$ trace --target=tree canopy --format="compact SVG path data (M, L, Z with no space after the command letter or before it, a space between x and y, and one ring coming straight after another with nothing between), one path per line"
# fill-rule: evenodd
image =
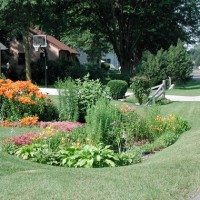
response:
M162 47L162 48L167 49L170 45L175 44L179 38L184 41L189 42L193 36L197 35L199 30L198 28L199 12L199 2L195 0L149 0L105 0L77 0L78 4L75 5L71 11L74 20L72 26L77 26L82 27L82 29L89 27L92 32L97 32L98 31L108 37L109 42L111 43L118 57L123 72L131 73L134 67L140 59L144 50L150 50L151 52L155 52Z
M93 49L97 49L97 45L101 45L105 42L100 40L103 38L111 44L118 58L123 73L132 73L134 68L141 58L143 51L148 50L155 54L161 48L166 49L171 45L175 45L180 37L181 41L189 42L199 34L199 20L200 4L199 0L44 0L0 0L0 19L1 25L4 29L13 33L19 32L24 35L24 42L27 53L29 48L28 35L28 29L37 27L55 36L59 39L65 37L68 30L72 33L79 34L83 36L89 32L93 41L92 45ZM31 79L28 54L26 54L27 66L27 79Z

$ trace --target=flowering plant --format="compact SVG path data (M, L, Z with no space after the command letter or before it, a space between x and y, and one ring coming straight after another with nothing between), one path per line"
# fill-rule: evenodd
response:
M24 117L37 115L40 120L44 118L43 115L47 113L47 108L51 103L51 101L49 100L45 94L42 94L37 86L33 84L29 81L18 81L14 82L9 79L0 79L0 110L1 108L0 119L4 120L8 119L11 121L17 121L22 118ZM47 114L51 114L51 111L50 113Z

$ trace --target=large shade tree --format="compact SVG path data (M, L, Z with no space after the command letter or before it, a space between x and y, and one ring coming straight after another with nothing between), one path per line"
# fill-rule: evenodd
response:
M108 37L109 42L111 43L118 57L121 67L123 73L132 73L133 68L139 61L144 50L150 50L151 52L155 52L162 47L162 48L167 49L172 44L176 44L178 38L189 43L191 37L198 33L199 7L199 2L196 0L74 0L74 6L70 11L72 21L71 25L74 26L82 27L82 29L89 27L91 32L96 32L98 31Z

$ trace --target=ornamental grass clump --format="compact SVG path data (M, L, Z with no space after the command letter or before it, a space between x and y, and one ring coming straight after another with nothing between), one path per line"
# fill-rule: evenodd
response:
M0 118L1 120L18 121L23 118L25 117L36 116L41 120L47 120L51 119L52 120L57 118L57 111L55 107L52 103L50 99L48 99L46 95L41 93L38 87L30 82L31 81L18 81L14 82L8 79L0 79Z

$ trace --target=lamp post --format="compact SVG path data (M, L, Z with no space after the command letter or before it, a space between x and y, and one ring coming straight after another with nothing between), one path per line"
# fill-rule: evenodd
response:
M6 48L1 42L0 45L0 76L1 74L1 51L3 50L7 50L7 46Z

